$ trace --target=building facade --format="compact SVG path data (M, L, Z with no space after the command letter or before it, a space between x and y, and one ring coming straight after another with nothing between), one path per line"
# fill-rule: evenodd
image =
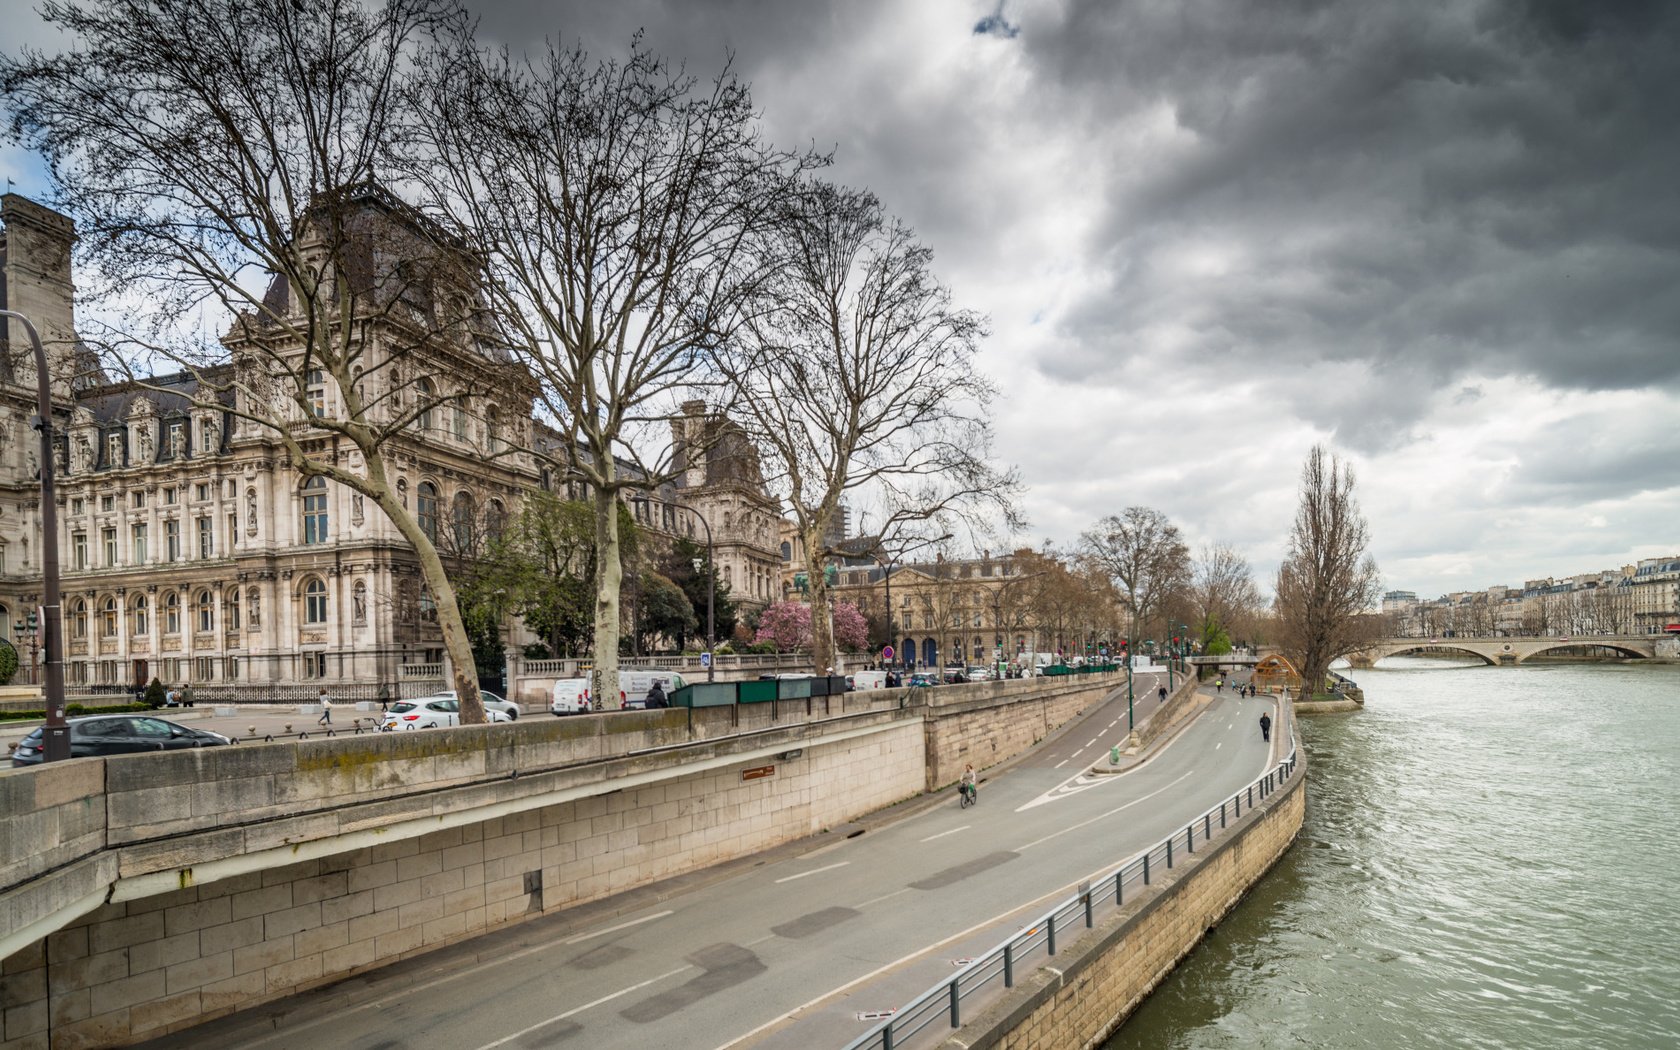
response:
M0 288L13 308L34 318L53 348L57 500L67 682L72 689L132 689L156 679L201 687L330 689L349 697L402 694L405 681L434 685L445 669L436 602L422 582L414 549L383 511L349 487L297 472L280 434L251 420L238 394L212 395L197 389L206 373L167 375L116 385L90 375L75 333L70 257L76 231L66 217L8 194L0 250ZM427 344L427 357L394 357L400 315L367 328L365 401L388 422L409 415L383 453L398 496L445 556L464 554L519 510L523 496L564 473L535 450L534 380L511 359L469 339ZM10 637L28 665L32 638L16 628L40 601L40 512L37 456L31 444L35 373L18 359L20 333L11 331L0 389L0 636ZM679 500L707 517L717 534L722 575L745 596L766 600L774 587L776 512L751 461L717 470L708 459L684 473L682 490L667 485L659 498ZM307 455L355 474L366 469L354 445L309 429ZM343 411L335 384L301 371L307 377L309 410L322 417ZM246 341L266 337L261 328L237 322L223 341L236 363ZM519 624L505 625L509 646L529 641ZM283 312L285 288L270 290L269 305ZM366 207L388 211L388 202L373 196ZM716 426L716 421L686 418L681 425ZM675 521L654 524L676 534Z

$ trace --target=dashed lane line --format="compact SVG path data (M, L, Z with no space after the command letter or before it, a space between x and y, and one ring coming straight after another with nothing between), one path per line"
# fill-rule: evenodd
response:
M919 840L923 843L929 842L946 836L970 829L971 825L965 825L960 827L941 832Z
M828 865L774 880L776 884L784 883L842 867L847 866L850 862L844 861Z
M493 1050L548 1026L571 1017L584 1011L611 1001L673 976L694 968L692 965L686 965L649 979L648 979L554 1016L517 1032L481 1046L476 1050Z
M1167 791L1196 772L1192 769L1153 792L1081 822L1074 824L1016 848L1015 852L1020 852L1049 841L1062 835L1107 818L1146 801Z
M640 918L632 920L610 927L585 934L581 934L560 942L565 945L575 944L630 928L674 914L673 910L666 910Z

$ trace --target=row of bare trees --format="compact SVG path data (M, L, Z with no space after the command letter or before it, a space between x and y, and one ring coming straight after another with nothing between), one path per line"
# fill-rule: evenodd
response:
M622 560L619 507L628 489L653 490L680 470L668 427L685 399L733 406L797 523L820 609L830 526L843 502L874 504L890 529L951 528L1011 517L1017 478L990 465L989 383L974 364L984 319L953 304L926 248L869 193L821 182L822 155L781 150L762 139L748 87L728 72L701 82L633 42L625 57L602 59L552 43L520 54L481 45L470 17L449 0L97 0L45 4L41 13L76 42L60 55L26 51L0 59L13 137L47 159L57 200L80 222L82 263L107 323L83 325L114 371L144 388L161 372L189 371L194 407L230 413L240 435L277 445L291 469L350 487L379 506L411 546L433 596L466 721L481 719L470 643L435 535L397 482L395 465L418 425L441 409L472 415L485 463L540 456L560 479L578 482L594 509L594 650L603 696L616 689ZM557 438L551 448L483 407L511 396L520 419L531 404ZM834 661L827 622L816 626L816 663Z

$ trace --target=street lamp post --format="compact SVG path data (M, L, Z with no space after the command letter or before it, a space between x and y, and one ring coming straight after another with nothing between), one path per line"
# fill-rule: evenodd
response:
M15 637L21 641L27 638L29 649L29 681L32 685L39 684L39 629L37 613L30 611L25 618L15 622L13 632Z
M662 505L686 511L694 515L703 527L706 536L707 594L707 637L706 660L707 682L715 681L715 569L713 536L708 520L695 509L686 505L670 501L652 501L643 499L637 502L658 502Z
M64 672L56 510L54 487L54 461L52 411L48 363L41 340L33 324L22 314L9 310L0 310L0 315L20 322L30 337L36 362L38 413L36 428L40 433L40 464L43 594L41 620L46 658L44 694L46 717L43 733L43 759L48 762L70 758L70 739L64 711Z
M887 645L895 643L893 621L893 607L891 601L891 574L893 566L906 555L914 551L952 538L952 534L947 533L939 537L929 539L897 551L883 563L879 555L882 546L877 542L876 548L877 554L875 558L877 565L882 568L885 592L886 612L886 627ZM901 661L905 655L894 650Z

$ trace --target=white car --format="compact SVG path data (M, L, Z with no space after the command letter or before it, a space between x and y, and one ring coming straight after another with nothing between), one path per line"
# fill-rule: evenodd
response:
M518 705L512 703L492 692L480 690L482 703L487 713L499 711L507 717L503 720L516 721L521 713ZM420 699L427 700L443 698L452 700L456 700L456 692L451 690L437 693Z
M992 667L986 666L972 666L967 669L966 673L970 682L993 680L996 676Z
M393 703L380 726L381 731L411 730L456 726L460 724L458 703L452 693ZM508 722L513 721L505 712L491 708L487 705L486 712L491 722Z

